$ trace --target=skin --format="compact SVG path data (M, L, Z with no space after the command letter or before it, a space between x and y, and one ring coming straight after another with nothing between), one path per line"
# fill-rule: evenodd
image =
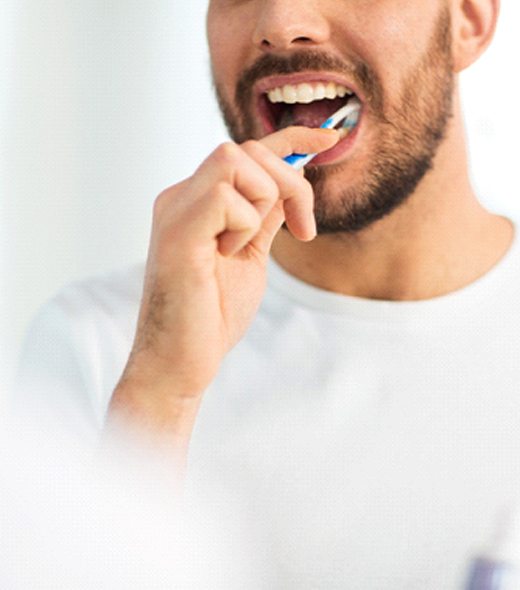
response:
M285 0L210 0L208 15L208 38L215 80L231 119L244 116L235 100L236 87L245 70L266 55L285 56L304 50L317 51L349 63L355 59L368 65L379 81L386 115L398 116L406 83L428 51L442 11L449 11L451 26L452 113L431 167L402 205L361 230L315 236L314 191L308 180L280 160L290 153L324 152L338 142L338 133L292 127L267 136L253 119L248 142L224 144L209 156L190 178L162 192L156 200L143 296L133 350L109 408L107 428L120 423L145 438L161 442L182 466L203 392L215 377L223 358L246 332L264 295L267 258L271 255L293 275L313 285L348 295L399 300L415 300L433 297L463 287L488 271L506 253L514 233L509 221L485 211L476 199L468 179L466 150L456 75L476 60L491 40L497 18L498 0L348 0L312 0L296 3ZM382 122L369 108L360 139L344 160L324 167L326 182L318 197L333 211L348 187L361 189L372 169L374 151L381 140Z
M434 24L443 9L448 11L452 25L451 38L452 114L445 138L437 152L433 167L404 205L387 217L361 231L321 235L310 244L300 244L286 232L280 232L274 243L272 256L293 275L313 285L347 295L392 300L415 300L435 297L463 287L487 272L504 254L512 241L512 226L507 220L490 214L480 206L470 185L465 141L456 75L477 58L490 41L495 25L498 6L496 2L367 2L360 0L348 2L314 2L299 10L285 2L240 2L214 0L210 9L208 35L214 64L226 64L226 68L214 68L215 80L234 117L240 120L241 112L234 107L233 90L245 63L253 63L261 54L286 55L304 50L318 51L351 63L355 58L367 64L380 81L386 116L400 128L406 125L406 117L398 116L408 110L401 96L421 57L428 54ZM368 113L364 135L346 161L307 174L310 179L321 176L325 180L316 199L334 210L345 188L351 189L350 202L358 201L374 167L374 155L387 133L376 117ZM224 22L235 45L218 42ZM402 140L391 144L392 153L399 153ZM242 38L254 38L256 45L237 42ZM255 23L248 30L244 23ZM428 107L425 117L434 110ZM256 136L262 136L257 125ZM343 16L346 9L350 18Z
M443 6L424 49L417 50L413 62L405 69L395 96L390 101L383 80L368 57L357 55L351 50L342 57L308 43L298 46L289 52L268 51L245 70L236 87L233 101L228 98L225 84L219 80L218 70L214 72L216 90L231 136L238 142L265 133L265 126L259 130L255 82L269 80L271 75L297 72L305 77L310 72L333 72L344 78L344 85L351 87L357 92L363 103L363 114L358 129L355 149L348 159L345 155L326 165L316 160L307 165L306 175L313 187L315 199L314 210L320 235L327 233L341 234L358 232L389 213L408 198L432 164L439 143L445 138L447 124L452 114L454 76L452 71L451 30L451 15L447 6ZM318 126L323 116L315 118ZM394 48L398 46L398 40L394 40ZM270 82L278 86L284 82Z

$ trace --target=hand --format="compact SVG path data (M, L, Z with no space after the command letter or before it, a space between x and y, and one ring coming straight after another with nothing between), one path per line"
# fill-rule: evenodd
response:
M259 141L249 141L241 145L227 143L220 146L206 159L193 176L161 193L155 202L151 240L148 257L143 295L134 346L125 373L125 379L138 378L180 397L192 398L200 396L214 378L224 357L243 335L254 318L265 290L266 266L273 239L284 221L292 234L299 240L311 240L317 235L313 211L314 198L311 186L300 173L291 168L282 158L292 153L318 153L334 147L340 137L336 131L292 127L275 133Z

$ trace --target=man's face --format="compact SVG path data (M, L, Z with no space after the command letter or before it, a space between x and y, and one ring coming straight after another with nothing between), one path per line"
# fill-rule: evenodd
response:
M316 219L319 233L355 232L362 229L391 212L413 192L433 163L435 153L444 136L451 113L454 82L451 54L450 12L446 1L377 0L303 0L297 3L286 0L211 0L208 15L208 35L215 86L225 121L232 137L237 142L261 138L277 129L296 124L317 127L348 100L341 87L354 91L362 104L361 117L356 129L333 149L315 159L306 169L306 176L314 187ZM304 104L272 103L268 96L279 93L285 100L312 101ZM323 86L331 95L320 100Z

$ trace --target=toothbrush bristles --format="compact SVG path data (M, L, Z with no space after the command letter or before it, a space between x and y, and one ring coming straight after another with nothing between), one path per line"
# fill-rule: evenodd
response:
M321 127L331 129L335 128L340 129L343 127L354 127L357 123L359 116L361 105L357 100L354 99L331 116Z

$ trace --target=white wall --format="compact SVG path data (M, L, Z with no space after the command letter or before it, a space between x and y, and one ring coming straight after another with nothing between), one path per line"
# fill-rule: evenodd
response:
M77 0L16 0L13 16L15 33L10 54L9 104L1 122L7 146L5 187L3 197L7 234L8 281L9 335L15 349L34 310L63 284L75 278L97 273L145 258L153 199L161 190L189 174L204 155L225 136L212 95L204 33L205 0L178 2L174 0L123 0L110 2Z
M0 413L2 398L1 393L5 390L5 386L8 379L9 370L14 359L15 352L11 344L12 340L11 327L12 323L9 321L7 289L7 252L9 245L7 230L8 226L7 217L7 156L8 145L6 135L6 129L8 117L9 85L11 80L12 62L12 51L14 30L15 0L5 0L0 5Z
M507 213L520 219L520 190L517 179L518 157L518 138L520 134L520 120L516 113L520 91L520 82L516 72L518 68L517 61L520 54L520 39L518 28L520 21L520 3L516 0L502 0L502 9L496 36L490 48L475 65L464 73L462 77L463 97L465 108L474 181L481 199L493 209Z
M205 155L225 136L209 82L209 66L204 37L205 0L182 2L175 0L114 0L110 3L99 0L4 0L0 12L0 41L7 50L0 64L7 82L1 79L0 124L3 158L0 204L3 253L7 271L3 276L7 312L0 321L0 330L10 343L9 354L14 357L25 327L38 306L66 282L145 258L152 204L159 191L191 173ZM516 0L505 0L497 39L489 53L462 80L467 110L476 189L490 207L516 216L520 211L520 197L515 173L519 119L515 116L518 84L515 73L520 46L517 31L520 7Z

